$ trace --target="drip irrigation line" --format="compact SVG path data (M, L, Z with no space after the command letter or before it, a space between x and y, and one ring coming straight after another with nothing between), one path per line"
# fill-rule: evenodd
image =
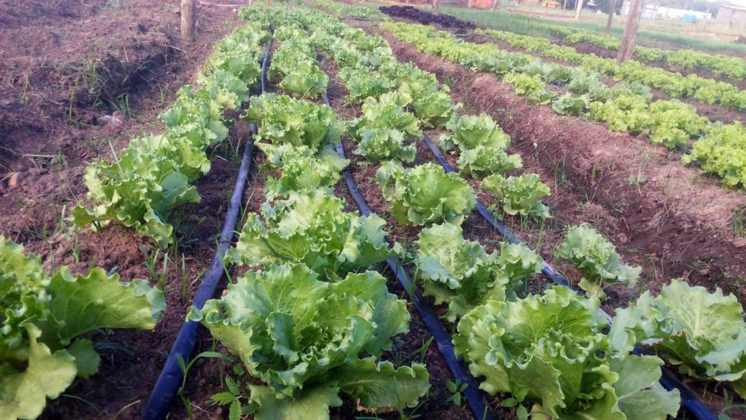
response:
M186 365L191 358L198 336L200 323L192 321L185 321L182 326L156 383L151 393L142 418L148 420L157 420L164 419L168 413L171 402L176 395L181 384L183 374L179 359ZM233 238L249 171L251 167L251 158L253 150L253 136L256 132L256 126L252 124L245 148L218 245L208 270L205 274L193 301L192 305L201 309L206 301L212 298L225 270L223 262L223 257L230 246ZM268 58L273 40L272 36L268 42L265 55L262 62L261 84L264 93Z
M491 213L479 200L476 205L476 211L481 216L509 242L515 244L522 244L521 240L510 231L503 223L496 219ZM447 173L456 172L453 168L447 161L435 143L427 135L423 133L423 139L425 143ZM554 283L565 286L570 287L570 285L566 278L560 274L550 265L546 261L542 259L542 274Z
M400 283L412 300L419 315L434 340L439 351L454 377L456 379L467 385L464 395L475 419L480 420L497 420L490 408L488 400L480 390L474 377L462 366L460 358L456 357L453 344L450 335L439 318L417 290L410 275L397 257L390 257L386 261ZM372 213L347 167L342 172L347 186L362 215L367 217ZM345 159L345 154L341 141L335 147L338 154ZM322 98L327 106L331 108L327 95L321 94Z
M698 420L716 420L717 418L686 386L673 376L671 372L666 369L662 369L662 375L659 381L663 387L670 391L675 388L679 390L682 402L685 408ZM521 244L520 239L516 236L501 222L497 220L493 216L482 203L478 201L476 207L476 211L496 230L509 242L517 244ZM559 273L542 258L542 274L548 279L554 283L568 287L573 288L564 276ZM451 172L455 172L453 168L447 161L438 147L427 134L423 133L423 140L438 161L447 173ZM613 318L602 309L599 309L599 313L606 317L611 325ZM631 352L636 355L642 354L641 348L638 346Z

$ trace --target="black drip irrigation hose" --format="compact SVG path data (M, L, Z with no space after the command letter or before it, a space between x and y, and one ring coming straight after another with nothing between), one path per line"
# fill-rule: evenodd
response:
M438 349L454 377L456 379L467 385L464 395L476 420L497 420L490 408L488 400L480 390L474 377L462 366L460 358L456 357L451 337L438 317L416 289L410 275L396 256L385 260L404 289L411 298L419 315L435 342ZM358 188L348 168L342 171L349 191L363 216L369 216L372 212ZM336 145L336 151L340 156L345 157L345 153L341 142ZM322 98L327 106L331 107L327 95L321 94Z
M684 406L695 419L702 420L716 420L717 418L686 386L673 376L671 372L666 369L662 369L662 375L659 381L663 387L670 391L675 388L679 390L682 402ZM517 244L521 244L520 239L516 236L501 222L495 219L491 213L482 203L478 201L476 207L476 211L496 230L509 242ZM423 133L422 139L447 173L451 172L455 172L453 168L447 161L438 147L427 134ZM573 288L564 276L559 273L542 258L542 274L548 279L557 284ZM633 354L642 354L641 348L637 345L633 351ZM606 312L600 310L609 320L611 324L612 318Z
M198 336L200 323L192 321L186 321L182 326L156 383L151 393L142 418L148 420L157 420L164 419L168 413L171 402L176 395L182 382L182 378L185 373L180 366L179 359L186 365L191 358ZM242 202L242 198L251 165L251 158L254 144L252 136L256 133L256 126L252 124L245 148L218 245L209 267L194 298L192 305L201 309L207 300L212 298L225 270L223 262L223 258L233 239L238 216ZM261 83L263 93L265 90L265 85L267 65L273 38L270 38L262 64Z

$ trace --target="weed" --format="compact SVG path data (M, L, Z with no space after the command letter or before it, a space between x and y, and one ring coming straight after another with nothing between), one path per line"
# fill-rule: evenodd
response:
M734 210L732 220L733 231L736 236L742 237L746 237L746 207L742 207Z
M228 391L213 394L210 398L212 403L221 406L229 406L229 419L236 419L253 414L255 410L254 405L244 405L244 403L248 403L248 399L240 390L246 386L240 380L236 380L229 376L225 376L221 381ZM245 374L243 368L239 365L234 365L232 372L238 376Z
M451 394L446 401L447 403L449 402L457 406L461 406L462 398L462 394L466 389L468 385L467 383L462 383L460 378L457 378L455 382L448 380L446 383L446 387L447 391Z
M151 281L161 285L161 290L165 291L165 284L167 279L168 267L168 251L163 254L162 266L160 274L157 273L156 268L161 249L156 249L154 253L149 253L146 247L141 244L138 246L144 255L146 260L145 263L151 277Z
M216 351L206 351L199 354L188 363L186 363L182 356L178 354L176 356L177 361L182 374L182 382L177 392L188 414L188 418L192 419L192 412L191 403L184 393L188 374L196 361L200 359L208 359L212 358L219 359L224 361L233 362L233 359Z

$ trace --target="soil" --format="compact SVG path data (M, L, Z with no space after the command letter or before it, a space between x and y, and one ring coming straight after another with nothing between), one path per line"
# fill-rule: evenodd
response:
M67 218L72 207L85 197L86 189L82 178L86 165L126 148L130 138L145 132L158 132L163 126L156 122L158 114L167 109L181 85L192 82L214 45L239 23L230 8L199 7L195 43L183 43L179 37L179 1L152 2L141 0L59 0L52 2L32 0L0 2L0 209L0 235L24 244L26 250L40 256L46 269L67 265L76 273L97 265L120 274L123 281L150 277L141 245L152 245L131 230L113 224L96 233L89 229L75 229ZM102 360L99 372L89 380L77 380L57 400L49 400L43 418L139 418L204 272L214 254L214 239L220 230L237 169L248 127L239 121L230 130L231 140L210 150L212 171L194 183L203 201L189 206L173 220L180 242L177 256L170 247L165 294L168 308L152 332L127 330L101 331L92 334ZM156 269L160 275L164 253L160 253Z
M394 5L386 7L379 7L380 11L387 15L394 17L399 17L413 20L425 25L436 24L444 28L451 28L459 32L464 32L468 30L472 30L477 27L473 22L465 21L449 15L437 15L427 12L421 10L412 6L401 6Z

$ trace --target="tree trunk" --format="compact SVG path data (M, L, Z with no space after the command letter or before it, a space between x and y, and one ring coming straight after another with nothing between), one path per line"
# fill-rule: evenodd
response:
M439 0L432 0L432 2L433 14L438 15L439 4Z
M574 18L575 20L579 20L580 18L583 5L583 0L575 0L577 1L576 6Z
M194 28L196 17L196 0L181 0L181 38L186 41L190 42L194 40Z
M500 0L492 0L492 5L491 9L496 11L499 5Z
M467 0L467 8L472 8L472 0Z
M610 0L606 30L606 33L609 34L612 26L612 22L615 11L616 5L616 0Z
M617 58L617 64L621 64L622 62L631 58L634 51L637 32L642 13L644 9L644 0L632 0L627 18L623 35Z

